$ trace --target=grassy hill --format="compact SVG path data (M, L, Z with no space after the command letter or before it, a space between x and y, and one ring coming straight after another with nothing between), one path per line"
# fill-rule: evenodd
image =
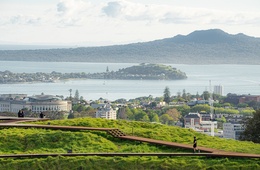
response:
M84 131L74 132L55 130L33 129L26 129L10 128L0 130L0 154L35 153L67 153L68 150L72 149L74 153L117 152L170 152L193 152L190 150L186 150L175 148L171 148L164 146L158 146L150 144L131 141L126 141L114 138L105 132L93 131ZM101 157L93 156L93 157L52 157L37 159L0 159L0 169L82 169L240 169L256 169L260 168L260 163L258 159L240 159L224 158L210 159L202 157L175 157L173 158L163 157ZM119 120L110 120L90 118L79 118L81 119L61 120L42 122L37 122L37 124L44 124L73 126L102 127L118 128L127 134L132 135L150 138L183 143L192 145L193 136L198 136L198 145L208 147L229 151L260 154L260 144L255 144L251 142L245 142L223 139L216 137L212 137L197 133L189 129L184 129L176 127L157 124Z

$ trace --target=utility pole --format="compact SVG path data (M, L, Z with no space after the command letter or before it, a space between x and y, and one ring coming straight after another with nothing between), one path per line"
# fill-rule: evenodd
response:
M209 100L210 106L210 110L211 124L211 136L214 136L214 124L213 109L213 98L211 86L211 79L209 82L209 88L210 92L209 90L210 96Z

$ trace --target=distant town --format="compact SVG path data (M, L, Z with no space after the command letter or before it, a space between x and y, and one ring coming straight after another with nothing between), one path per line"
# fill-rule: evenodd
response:
M122 99L111 101L101 98L94 101L87 101L80 95L77 89L74 96L71 94L67 97L56 95L47 95L43 93L38 95L29 96L26 94L0 94L0 116L17 116L18 111L23 110L25 117L38 117L41 112L48 118L53 119L62 119L84 117L91 117L109 119L120 119L149 122L160 124L165 124L173 126L179 126L185 128L190 128L198 132L223 138L231 138L236 140L240 140L240 135L245 129L243 122L246 118L252 118L254 111L260 108L260 95L239 95L230 93L225 96L222 95L222 86L214 86L214 92L204 91L203 94L189 94L184 91L175 96L170 96L170 89L166 86L162 97L155 97L150 96L137 98L128 100Z

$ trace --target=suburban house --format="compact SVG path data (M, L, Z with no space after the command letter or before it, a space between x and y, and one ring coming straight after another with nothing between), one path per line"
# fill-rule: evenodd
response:
M260 96L258 95L247 95L239 98L239 103L245 103L253 101L256 102L260 102Z
M217 126L217 122L215 121L211 121L211 117L210 114L206 113L190 113L184 117L184 127L187 128L191 128L197 131L207 132L211 131L211 127L213 123L213 125L216 130Z
M260 96L258 95L240 95L232 94L228 94L224 101L225 102L235 104L243 103L247 103L252 101L256 102L260 102Z
M190 113L184 117L184 127L187 128L195 128L199 129L200 128L201 118L200 114L198 113Z

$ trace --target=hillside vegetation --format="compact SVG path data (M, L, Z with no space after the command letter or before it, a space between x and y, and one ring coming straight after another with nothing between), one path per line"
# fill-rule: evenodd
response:
M44 61L57 62L61 61L66 62L91 62L114 63L160 63L183 64L260 64L260 39L241 34L232 35L218 29L207 30L195 31L187 35L178 35L174 37L148 42L136 43L124 45L120 45L97 47L64 48L56 49L26 50L1 50L0 56L0 60L11 61Z
M115 72L110 72L106 73L105 77L109 79L135 79L154 80L176 80L183 79L187 78L186 74L177 69L170 66L168 66L160 64L148 64L142 63L142 64L134 66L121 69Z
M158 146L150 144L131 141L126 141L114 138L105 132L93 131L82 131L74 132L55 130L33 129L26 129L11 128L0 130L0 154L35 153L66 153L69 149L76 153L115 152L168 152L193 152L190 150L186 150L175 148L171 148L164 146ZM0 169L91 169L240 169L256 169L260 167L259 159L231 159L226 158L210 159L202 157L176 157L172 158L164 157L110 157L106 158L93 156L93 157L52 157L37 159L32 159L28 158L24 159L0 159ZM44 122L35 122L38 124L44 124L74 126L99 127L104 127L117 128L130 135L140 136L144 137L157 139L161 140L192 144L193 135L198 137L198 145L202 146L231 151L260 154L260 145L249 142L243 142L232 140L221 139L216 137L212 137L197 133L192 130L176 127L157 124L140 122L133 122L121 120L110 120L91 118L79 118L81 119L59 120Z

